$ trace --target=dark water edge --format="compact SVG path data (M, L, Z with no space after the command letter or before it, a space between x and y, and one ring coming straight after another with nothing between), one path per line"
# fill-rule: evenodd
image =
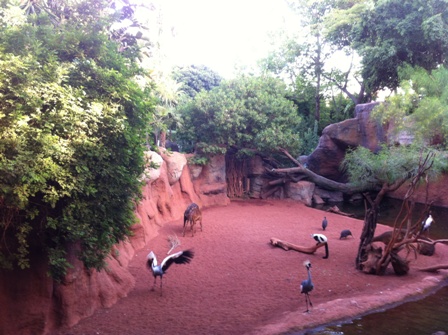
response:
M388 334L386 335L404 334L415 335L434 334L438 332L448 332L448 280L422 296L415 297L405 302L398 302L380 310L371 311L359 318L342 320L331 324L297 333L294 335L352 335L356 334L379 335ZM448 215L448 208L432 207L432 214L435 220L430 230L429 237L433 239L448 238L448 223L446 219ZM381 206L379 216L379 223L392 226L401 207L401 200L387 198ZM337 204L341 211L353 213L355 217L362 220L364 216L364 206L362 202L358 204ZM413 222L420 218L424 209L423 205L417 204L413 216Z
M403 334L412 335L422 335L426 334L430 335L441 331L448 332L448 281L446 281L443 287L434 289L419 297L415 297L405 302L398 302L379 310L372 311L357 318L342 320L327 325L297 333L294 335L353 335L357 334L376 335L399 335Z

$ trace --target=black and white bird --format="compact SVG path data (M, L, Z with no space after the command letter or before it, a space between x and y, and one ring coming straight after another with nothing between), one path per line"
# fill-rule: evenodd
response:
M157 258L152 250L147 256L147 267L151 270L154 277L154 284L152 290L154 290L156 282L157 277L160 277L160 281L161 295L162 295L163 276L171 265L174 263L179 264L189 264L194 255L193 251L189 249L189 250L180 251L164 258L160 265L158 265Z
M432 216L431 213L430 213L427 218L423 221L422 222L422 226L421 231L422 233L425 232L429 231L429 229L431 225L434 221Z
M326 236L322 234L312 234L313 239L318 243L327 243L327 239L328 240Z
M305 312L309 312L308 303L312 308L312 303L310 299L309 293L314 289L314 285L312 282L311 274L310 270L311 266L311 262L308 260L304 262L304 266L306 267L308 274L308 279L302 281L301 284L300 289L302 294L305 294L306 305L306 309L307 308Z
M340 235L340 239L345 238L349 237L347 236L352 236L353 238L353 236L350 230L346 229L347 230L342 230Z
M323 231L325 231L328 225L328 222L325 216L322 222L322 227Z
M326 236L322 234L312 234L313 239L317 242L317 245L321 244L325 244L325 247L326 255L322 258L326 259L329 257L329 253L328 242L327 242L328 240Z

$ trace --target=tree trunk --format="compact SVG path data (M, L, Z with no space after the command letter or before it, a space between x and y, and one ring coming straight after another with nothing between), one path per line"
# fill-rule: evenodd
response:
M377 223L378 209L373 206L371 208L367 209L365 214L364 225L360 240L361 240L359 245L358 252L356 260L356 269L363 270L363 266L362 262L367 261L367 248L371 243L375 233Z
M226 153L226 169L227 189L227 193L230 198L242 198L244 195L249 193L250 185L250 181L247 175L247 160L243 160L237 159L234 153Z
M166 146L166 135L167 135L165 131L162 130L160 133L160 138L159 142L160 140L159 146L165 148Z
M367 254L366 249L372 242L376 229L379 206L386 193L390 190L387 184L384 184L381 190L376 196L373 202L369 194L364 194L366 204L368 208L366 210L363 229L360 240L360 244L358 249L358 253L356 259L356 269L360 270L364 269L362 264L367 258Z

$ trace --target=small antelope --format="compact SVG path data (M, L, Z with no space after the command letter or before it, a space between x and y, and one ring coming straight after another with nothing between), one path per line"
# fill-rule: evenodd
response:
M202 232L202 215L201 211L199 207L196 203L191 203L187 208L184 213L184 215L183 236L185 236L185 234L188 223L190 224L192 233L192 236L194 236L195 230L195 225L197 221L199 221Z

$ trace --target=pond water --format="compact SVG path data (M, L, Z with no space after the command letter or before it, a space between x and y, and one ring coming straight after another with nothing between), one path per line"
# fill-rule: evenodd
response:
M441 331L448 333L448 282L445 282L446 286L423 297L401 304L386 311L378 311L364 316L358 319L348 320L329 326L306 331L299 334L313 334L328 335L332 334L343 335L366 334L370 335L397 334L417 335L432 334ZM431 207L434 222L430 228L429 237L435 239L448 238L448 224L445 219L448 215L448 209L437 207ZM379 222L388 225L393 226L394 221L401 208L401 201L388 198L382 204L379 215ZM358 219L364 219L364 206L361 202L360 204L345 204L338 206L342 211L353 213ZM418 219L425 207L421 205L416 205L414 212L413 218Z

